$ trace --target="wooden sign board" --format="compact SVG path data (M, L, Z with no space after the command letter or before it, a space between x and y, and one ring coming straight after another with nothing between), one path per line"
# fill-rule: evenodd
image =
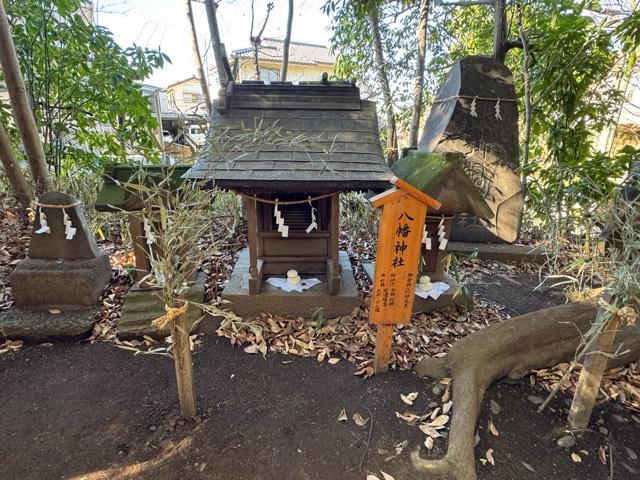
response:
M414 299L422 240L428 205L438 210L441 204L396 176L391 181L397 188L390 189L372 198L371 203L377 208L383 209L379 227L377 251L369 319L370 323L378 325L374 364L375 373L387 370L391 352L393 324L410 323Z
M409 323L412 311L423 232L427 209L427 205L404 191L392 188L372 200L375 207L377 201L385 201L379 228L378 241L369 321L373 324L396 324Z

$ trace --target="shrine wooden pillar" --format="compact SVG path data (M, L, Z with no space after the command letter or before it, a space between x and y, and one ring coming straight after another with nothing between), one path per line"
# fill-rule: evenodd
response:
M339 192L336 192L331 195L330 214L330 227L329 231L330 235L329 239L327 265L327 278L329 293L333 295L339 293L341 282L341 269L339 255L339 211L340 207Z
M250 294L259 294L262 280L262 260L258 259L257 218L257 202L254 198L244 195L243 197L245 205L245 209L247 217L248 243L249 247L249 277L248 281Z

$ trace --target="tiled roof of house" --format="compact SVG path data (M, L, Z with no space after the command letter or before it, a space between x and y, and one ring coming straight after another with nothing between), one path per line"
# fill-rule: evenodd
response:
M311 65L320 64L333 65L335 62L335 57L330 51L328 47L320 45L291 41L289 51L289 62L293 64L300 64ZM259 48L259 60L268 61L281 62L283 58L283 54L284 40L269 38L264 38ZM253 48L249 47L233 51L231 56L238 58L248 58L253 59Z
M249 82L228 85L223 107L218 106L211 116L208 143L197 162L185 176L191 178L209 178L217 186L224 189L299 192L325 190L337 191L379 189L387 188L392 174L385 162L380 142L375 104L360 98L359 89L354 85L344 82L305 82L300 84ZM264 144L251 144L251 138L267 138Z

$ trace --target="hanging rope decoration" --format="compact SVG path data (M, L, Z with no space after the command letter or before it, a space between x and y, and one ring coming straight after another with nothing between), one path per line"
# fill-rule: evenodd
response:
M48 224L46 215L43 210L43 208L62 209L63 219L63 223L66 240L72 240L77 232L77 229L73 227L70 216L67 214L66 209L75 207L81 203L79 201L74 203L65 205L59 204L45 204L36 202L37 212L39 219L40 228L33 233L38 234L51 234L51 228Z
M335 193L325 194L313 197L308 197L307 199L299 200L287 201L283 201L259 198L259 197L252 195L245 195L245 197L256 201L262 203L274 205L284 205L282 206L291 205L297 205L311 202L326 198L332 197Z
M497 120L502 120L500 102L517 102L517 99L507 99L496 97L485 97L475 96L459 95L457 96L452 96L441 99L435 100L434 103L444 103L451 100L466 99L470 99L472 100L469 106L469 113L473 118L478 118L477 107L477 101L483 101L496 102L494 109L494 115Z

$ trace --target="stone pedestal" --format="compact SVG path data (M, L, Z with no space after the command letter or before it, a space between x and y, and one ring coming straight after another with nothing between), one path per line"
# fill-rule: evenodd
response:
M83 214L82 208L74 198L61 192L50 192L41 196L39 200L41 205L36 212L36 219L30 241L28 258L20 262L9 278L17 308L44 311L53 309L68 310L80 309L96 306L100 295L112 276L108 255L98 249L97 245ZM71 228L75 229L74 236L68 236L64 218L66 212ZM41 222L40 211L44 212L46 225ZM42 227L47 227L49 231L42 231Z
M505 65L492 58L478 56L464 57L454 64L442 85L427 119L419 144L419 150L430 152L458 152L464 155L465 170L482 195L494 214L493 220L484 220L472 215L456 217L453 224L451 240L469 242L514 242L519 234L524 202L519 170L518 117L517 100L511 72ZM445 204L445 200L437 199Z
M81 340L89 336L93 328L94 321L98 308L74 309L70 311L60 311L60 313L52 313L48 311L28 311L17 309L11 309L0 313L0 330L5 337L13 339L21 339L27 342L43 342L49 340Z
M443 272L440 281L445 282L450 288L436 299L429 298L424 299L414 294L413 313L427 313L433 311L441 310L445 308L464 304L467 298L464 293L460 290L460 286L450 274ZM372 280L374 276L375 263L364 263L363 268L369 279Z
M240 253L237 262L229 280L223 291L222 298L230 303L223 305L223 308L230 310L240 317L252 318L259 317L263 312L285 317L296 317L310 318L316 309L322 308L324 318L333 318L343 315L347 315L360 306L360 298L352 268L346 252L340 251L339 256L342 274L339 289L336 294L331 294L324 274L305 274L304 277L311 276L320 279L322 283L302 292L292 292L288 293L267 283L263 283L258 294L250 295L248 284L249 252L247 248ZM265 280L272 275L265 275Z
M152 325L152 321L166 314L163 301L159 296L158 288L141 287L136 285L130 289L125 296L120 318L117 325L118 337L123 339L136 338L146 335L156 338L166 337L171 334L170 329L159 329ZM186 299L193 302L204 303L206 278L206 273L199 272L194 281L190 286L187 292ZM188 321L192 325L202 318L202 310L190 304L187 314ZM219 320L211 317L207 317L202 319L192 331L196 332L203 327L207 327ZM208 328L207 332L216 328Z

